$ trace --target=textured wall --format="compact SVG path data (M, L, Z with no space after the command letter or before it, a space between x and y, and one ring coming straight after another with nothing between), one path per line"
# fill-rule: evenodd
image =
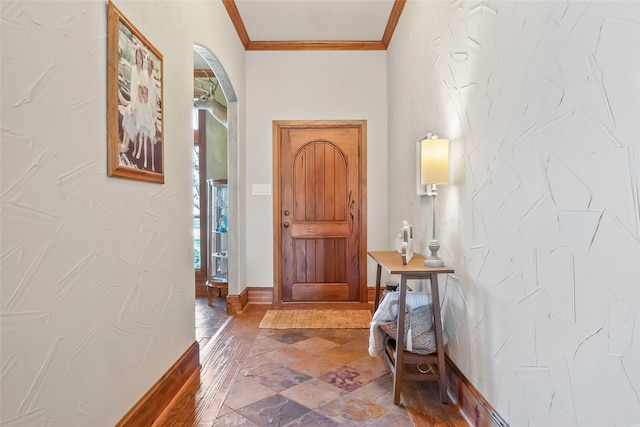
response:
M165 185L106 177L106 133L107 3L103 1L3 1L1 28L1 97L0 320L0 424L8 426L58 425L63 426L113 426L194 342L194 287L191 192L193 43L197 42L212 49L225 66L241 99L244 88L244 53L221 2L120 1L115 4L164 55Z
M393 39L388 58L389 105L390 230L393 234L404 217L418 225L418 249L424 250L425 234L429 228L431 199L415 195L414 155L416 139L431 131L451 140L450 184L438 195L438 219L443 259L457 271L443 281L445 327L451 337L447 352L511 426L630 426L640 422L640 2L447 2L408 1Z

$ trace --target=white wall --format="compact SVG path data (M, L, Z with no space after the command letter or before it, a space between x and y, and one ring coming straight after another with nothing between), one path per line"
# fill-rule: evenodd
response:
M383 248L388 245L386 229L387 219L386 165L387 143L386 74L386 52L247 52L247 94L246 207L247 223L246 234L251 242L246 248L247 286L272 287L274 283L273 272L273 200L271 196L251 195L252 184L272 184L272 121L280 120L367 120L367 195L368 247L373 248Z
M244 102L244 62L245 54L221 2L181 1L119 1L115 4L164 56L165 185L106 177L106 135L107 5L106 1L2 1L1 198L1 276L0 425L113 426L194 342L194 285L191 192L193 43L205 45L220 59L232 81L240 103Z
M406 5L389 50L389 184L390 232L394 232L404 216L418 224L422 249L432 201L414 196L414 142L429 131L451 139L451 182L438 195L438 216L442 247L440 254L457 272L443 279L445 328L451 338L447 353L511 426L627 426L640 424L640 119L640 4L636 2L446 2L410 1Z

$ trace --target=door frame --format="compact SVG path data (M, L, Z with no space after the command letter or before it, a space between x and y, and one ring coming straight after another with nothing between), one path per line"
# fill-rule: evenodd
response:
M368 293L366 276L367 272L367 206L366 167L367 163L366 138L367 124L366 120L274 120L272 125L273 133L273 216L274 244L273 248L274 256L274 282L273 305L296 304L300 303L282 301L282 229L280 225L281 221L281 166L280 162L281 148L281 141L280 137L282 129L309 128L321 129L326 128L357 128L359 135L358 145L359 159L358 183L360 191L359 198L359 207L360 217L358 234L359 238L359 303L353 302L343 302L319 303L305 302L304 305L325 305L368 304Z
M200 207L199 211L200 223L200 269L195 270L196 283L200 282L206 285L206 281L209 279L208 274L209 252L208 254L209 243L209 237L208 220L209 216L208 207L208 198L206 188L206 165L207 153L206 110L197 110L198 131L194 131L194 146L199 144L199 154L198 158L199 166L199 193Z

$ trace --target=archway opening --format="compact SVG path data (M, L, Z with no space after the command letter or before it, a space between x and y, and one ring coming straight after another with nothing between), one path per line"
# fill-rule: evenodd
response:
M194 44L194 73L193 77L194 97L193 179L194 245L194 261L196 297L207 297L208 305L227 309L225 299L230 289L237 293L237 255L238 251L237 232L238 217L237 200L237 164L229 159L237 159L237 142L235 138L237 126L237 115L235 111L237 99L230 81L220 61L205 47ZM198 329L198 316L196 316L196 326ZM203 302L196 301L197 305Z

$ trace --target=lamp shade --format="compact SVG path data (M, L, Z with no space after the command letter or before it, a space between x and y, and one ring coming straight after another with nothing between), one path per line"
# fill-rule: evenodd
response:
M423 139L421 142L421 185L436 184L443 184L448 183L449 144L449 141L445 139Z

